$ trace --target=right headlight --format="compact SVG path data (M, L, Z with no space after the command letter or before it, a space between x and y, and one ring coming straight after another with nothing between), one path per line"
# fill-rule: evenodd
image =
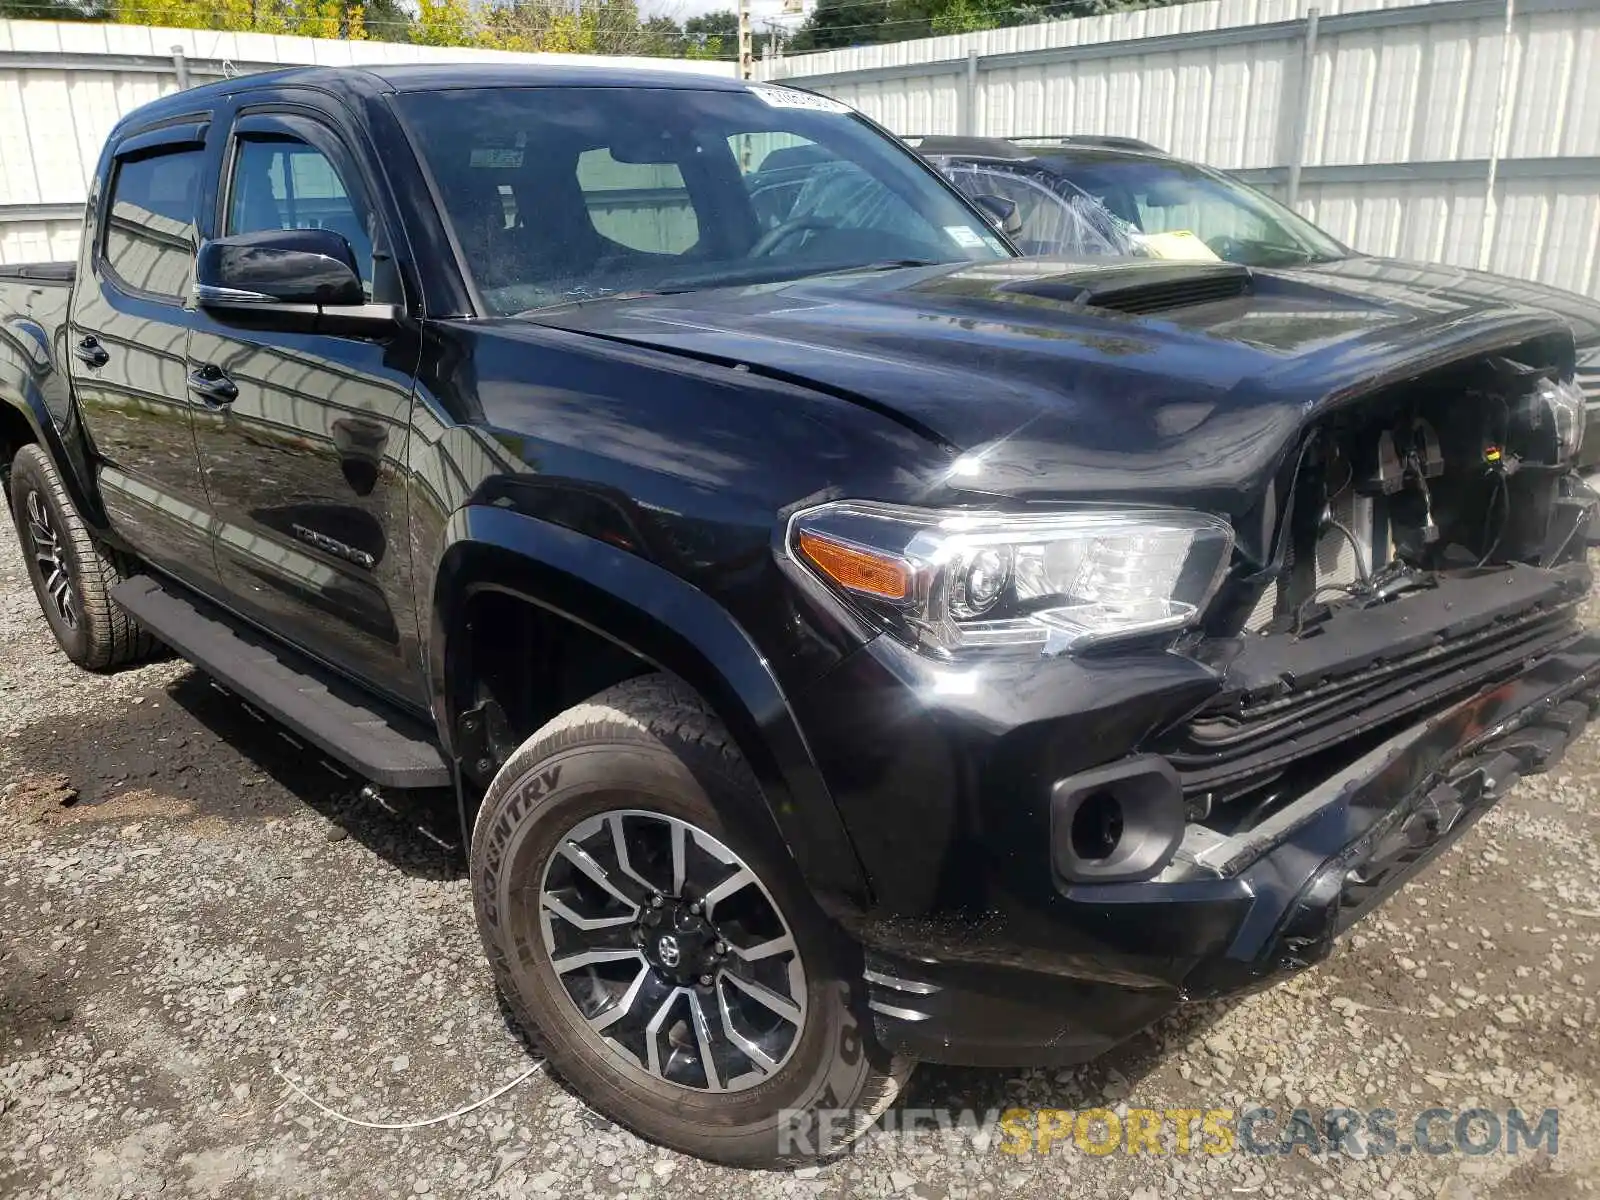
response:
M1057 653L1111 639L1179 630L1196 620L1222 580L1231 554L1233 534L1227 522L1207 514L1179 510L1085 509L1019 514L928 510L849 501L828 504L796 514L787 535L791 555L824 583L914 645L945 657L973 649L1036 646L1044 653Z

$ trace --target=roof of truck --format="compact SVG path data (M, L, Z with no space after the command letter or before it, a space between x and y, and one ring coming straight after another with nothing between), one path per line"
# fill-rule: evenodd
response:
M478 87L577 87L744 91L746 82L718 75L617 66L568 65L560 63L464 62L333 67L329 66L299 66L235 76L172 93L131 112L139 124L167 115L193 112L215 98L259 87L293 85L312 87L348 96L395 92L432 91Z

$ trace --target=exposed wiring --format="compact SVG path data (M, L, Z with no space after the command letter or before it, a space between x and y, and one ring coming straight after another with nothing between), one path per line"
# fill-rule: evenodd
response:
M1360 544L1351 530L1339 520L1329 517L1324 523L1326 527L1335 530L1341 534L1351 547L1358 575L1363 584L1370 585L1371 577L1367 564L1364 560Z
M1351 597L1358 597L1364 594L1364 589L1356 586L1337 584L1326 584L1318 586L1297 606L1290 633L1297 638L1303 630L1306 610L1318 601L1324 593L1338 593Z
M1495 492L1491 497L1485 511L1482 540L1487 540L1491 521L1497 506L1502 507L1503 512L1493 540L1475 565L1480 568L1488 564L1500 545L1510 521L1510 498L1504 474L1497 471L1494 475L1496 486Z

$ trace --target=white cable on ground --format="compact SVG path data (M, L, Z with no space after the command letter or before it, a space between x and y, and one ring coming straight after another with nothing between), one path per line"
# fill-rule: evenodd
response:
M271 1065L274 1073L296 1093L324 1114L351 1125L378 1130L408 1130L446 1122L467 1114L496 1100L541 1070L544 1064L537 1064L493 1092L466 1106L444 1115L408 1122L370 1122L339 1112L318 1100L287 1076L275 1061Z

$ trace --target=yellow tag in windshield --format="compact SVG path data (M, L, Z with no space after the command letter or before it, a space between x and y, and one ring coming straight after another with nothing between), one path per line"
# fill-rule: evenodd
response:
M1150 257L1173 260L1217 262L1221 259L1215 252L1193 233L1185 230L1154 234L1140 234L1136 239L1138 245Z

